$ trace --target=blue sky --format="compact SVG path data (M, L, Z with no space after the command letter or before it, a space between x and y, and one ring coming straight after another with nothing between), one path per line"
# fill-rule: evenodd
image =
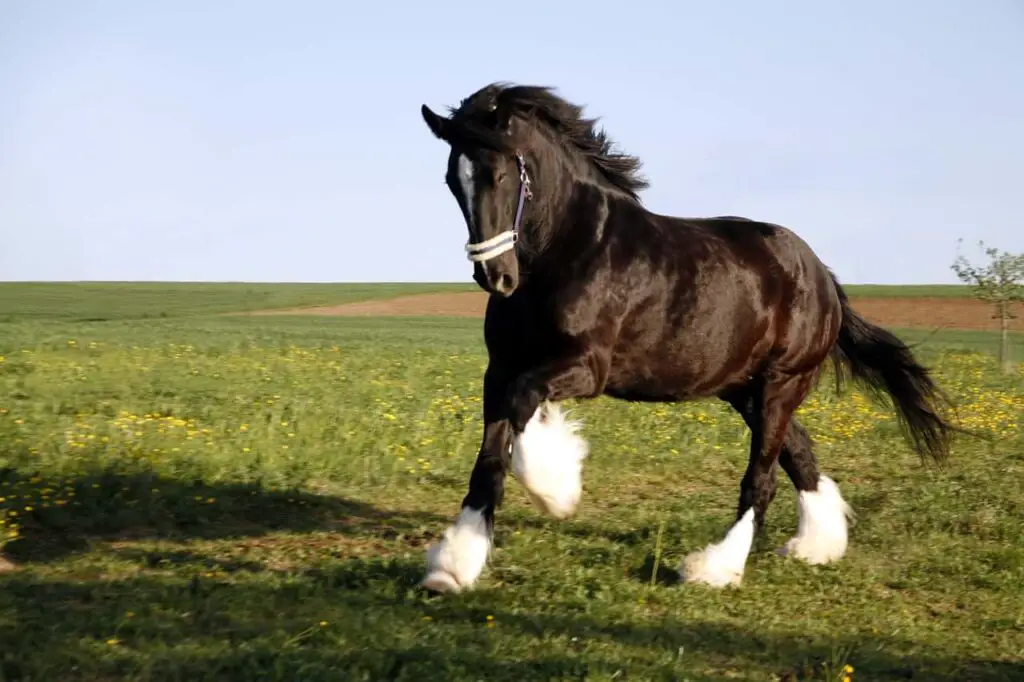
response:
M423 102L439 111L495 79L553 86L597 116L622 148L643 158L652 186L643 196L650 210L677 215L735 214L786 224L803 236L846 283L955 282L949 269L959 237L1024 252L1024 3L1014 0L825 3L800 0L535 2L340 2L0 0L0 280L471 281L461 214L443 182L448 147L432 137L418 113Z

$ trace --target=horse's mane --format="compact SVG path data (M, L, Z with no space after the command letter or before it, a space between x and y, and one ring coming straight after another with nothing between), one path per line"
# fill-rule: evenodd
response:
M639 202L639 193L650 185L640 173L642 163L639 158L613 150L613 142L604 131L596 127L597 119L584 118L582 107L569 102L554 93L553 87L514 85L495 83L482 88L462 102L459 107L450 109L453 121L458 122L474 141L496 151L509 152L509 139L496 127L497 121L504 117L515 115L544 123L553 133L557 141L583 155L608 182Z

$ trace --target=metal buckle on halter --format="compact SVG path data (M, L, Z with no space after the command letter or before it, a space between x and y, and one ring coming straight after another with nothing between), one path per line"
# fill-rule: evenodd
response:
M525 160L523 155L518 149L515 153L515 157L517 162L522 190L521 190L527 199L532 199L531 181L527 170Z

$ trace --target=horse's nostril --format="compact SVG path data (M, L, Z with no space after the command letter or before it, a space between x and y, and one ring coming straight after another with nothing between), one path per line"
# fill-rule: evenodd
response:
M514 285L511 275L504 274L499 277L495 287L498 292L503 293L509 292L513 289Z

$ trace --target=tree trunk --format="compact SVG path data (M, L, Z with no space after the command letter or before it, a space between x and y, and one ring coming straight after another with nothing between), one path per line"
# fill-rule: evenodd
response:
M1009 316L1008 303L1002 300L999 306L1000 328L1000 341L999 360L1001 368L1004 373L1010 373L1012 369L1009 353Z

